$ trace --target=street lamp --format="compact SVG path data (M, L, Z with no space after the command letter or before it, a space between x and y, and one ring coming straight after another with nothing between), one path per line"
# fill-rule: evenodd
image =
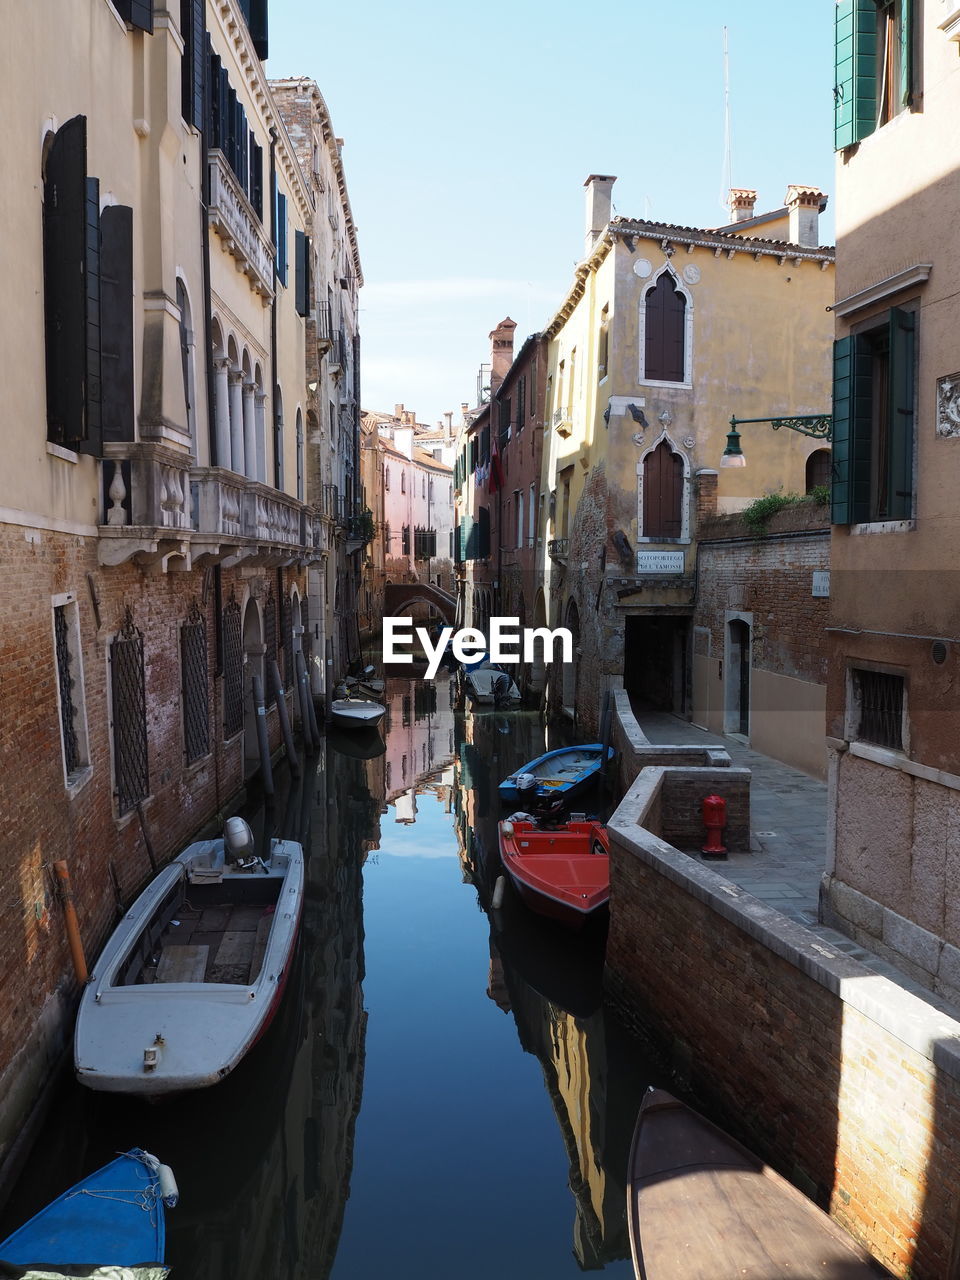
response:
M746 459L742 449L738 426L744 424L767 423L776 431L784 427L810 437L830 442L832 438L832 414L798 415L787 417L775 417L744 419L730 416L730 430L726 436L727 444L720 461L721 467L746 467Z

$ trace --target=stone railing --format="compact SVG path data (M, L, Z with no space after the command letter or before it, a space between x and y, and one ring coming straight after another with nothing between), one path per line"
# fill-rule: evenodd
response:
M250 279L252 286L265 304L273 298L273 273L274 259L273 248L258 218L221 152L214 149L209 157L210 188L209 221L237 261L237 265Z

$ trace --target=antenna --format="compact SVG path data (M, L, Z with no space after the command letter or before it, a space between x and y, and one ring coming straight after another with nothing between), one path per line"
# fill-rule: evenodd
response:
M729 65L728 29L725 25L722 30L723 34L724 107L724 151L721 181L720 204L725 211L729 213L729 193L732 186L732 146L730 112L730 88Z

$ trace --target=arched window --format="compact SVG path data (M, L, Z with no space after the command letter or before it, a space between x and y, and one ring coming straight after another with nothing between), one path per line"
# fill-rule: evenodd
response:
M684 483L682 460L665 439L644 458L642 482L642 537L650 538L679 539L682 535L682 510Z
M178 276L176 284L177 305L180 312L179 329L182 373L186 418L186 423L191 439L194 456L197 455L196 425L194 395L194 338L190 306L184 283Z
M401 470L401 493L406 493L406 477L405 470Z
M832 468L831 449L817 449L807 457L805 472L805 490L808 495L816 488L831 485Z
M687 300L677 281L670 271L664 271L644 297L644 379L665 382L686 382L686 320Z

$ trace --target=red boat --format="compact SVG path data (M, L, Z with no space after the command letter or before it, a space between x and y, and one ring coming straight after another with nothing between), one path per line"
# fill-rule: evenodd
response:
M596 820L572 821L557 827L542 827L525 820L507 820L499 823L499 843L502 863L524 903L539 914L575 928L602 911L609 901L609 845L606 827Z

